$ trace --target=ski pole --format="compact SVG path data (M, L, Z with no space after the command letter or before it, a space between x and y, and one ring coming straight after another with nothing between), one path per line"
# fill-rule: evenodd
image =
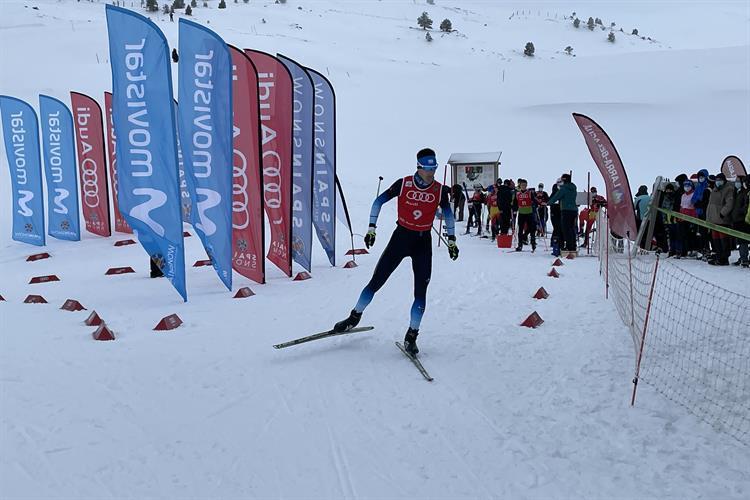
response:
M448 246L448 244L447 242L440 233L439 231L432 226L432 230L437 234L442 242L445 243L446 246Z
M441 211L441 215L439 226L439 233L437 234L441 234L442 231L443 217L444 216ZM443 187L445 184L447 176L447 165L448 167L447 163L444 168L444 169ZM440 241L442 240L438 240L438 248L440 245Z
M378 184L377 190L376 197L378 197L380 193L381 183L383 179L382 175L377 178L379 179Z

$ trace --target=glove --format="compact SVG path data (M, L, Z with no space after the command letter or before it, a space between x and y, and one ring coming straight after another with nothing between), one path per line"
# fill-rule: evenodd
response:
M448 236L448 240L447 244L448 248L448 252L451 259L455 261L459 255L459 249L455 242L455 236Z
M367 249L371 248L374 245L376 237L376 232L375 230L376 226L372 224L370 224L368 231L365 236L364 238L364 242Z

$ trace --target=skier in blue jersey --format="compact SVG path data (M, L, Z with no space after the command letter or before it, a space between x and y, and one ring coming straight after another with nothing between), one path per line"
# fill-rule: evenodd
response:
M430 149L423 149L417 153L417 172L398 180L375 199L371 208L369 229L364 239L367 249L374 245L376 234L376 224L382 205L394 198L398 198L398 217L397 226L375 268L372 278L362 291L356 304L349 317L335 324L333 331L345 332L355 327L360 321L363 312L373 299L374 295L384 284L405 257L411 257L414 276L414 301L411 308L411 321L404 340L404 348L413 357L419 352L416 342L422 317L426 306L426 291L431 277L432 259L432 241L431 236L432 224L439 206L442 212L448 236L448 251L451 259L457 260L459 252L455 242L454 218L449 199L450 189L434 180L437 164L435 152Z

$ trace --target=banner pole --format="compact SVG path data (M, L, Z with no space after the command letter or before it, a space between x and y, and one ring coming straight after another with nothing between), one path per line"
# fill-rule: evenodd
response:
M591 196L590 192L591 186L590 179L591 175L589 170L587 173L587 207L589 211L587 215L587 219L585 222L585 229L586 233L584 236L585 241L587 242L586 249L586 253L589 254L591 253L590 250L589 231L589 225L588 221L590 217L591 203Z
M439 230L438 234L442 236L442 227L444 215L441 211L441 216L439 224ZM444 167L443 187L445 184L447 176L447 163ZM439 238L437 246L440 247L440 243L442 238ZM437 196L442 197L442 192Z
M637 362L635 376L633 380L633 391L631 399L631 407L634 405L639 377L640 372L640 368L647 330L652 302L653 293L659 265L659 253L656 253L656 259L648 301L645 317L644 325L642 333L641 342Z
M606 249L605 256L606 254L605 267L605 299L608 299L609 281L609 249L611 241L611 234L609 228L609 217L608 213L606 214L607 220L607 225L606 234L600 235L600 237L606 238Z

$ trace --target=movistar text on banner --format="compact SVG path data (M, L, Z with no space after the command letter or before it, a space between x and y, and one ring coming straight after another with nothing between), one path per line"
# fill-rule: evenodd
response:
M307 70L313 81L315 94L314 109L314 167L313 190L313 222L318 239L325 251L332 266L335 266L335 226L336 190L335 186L336 172L336 147L335 143L336 133L335 94L332 86L326 78L318 72L308 68Z
M609 223L611 230L618 236L634 239L638 232L636 224L631 192L624 166L611 140L599 125L590 118L573 112L573 116L583 135L590 153L604 179L607 191Z
M179 102L178 117L185 174L192 202L192 223L220 279L228 289L232 288L232 162L233 155L232 102L232 63L228 47L218 35L197 23L179 19Z
M12 238L17 241L42 247L45 243L45 239L43 198L37 117L35 112L30 105L14 97L0 95L0 110L5 148L9 166L12 194Z
M117 146L119 202L121 211L151 259L156 263L182 297L187 301L182 223L180 215L180 203L171 73L168 44L164 36L155 24L146 18L127 9L107 5L106 9L112 77L114 126L118 136Z
M259 283L265 283L263 189L261 163L258 88L257 72L252 62L242 50L230 46L233 68L233 144L234 148L233 163L233 197L232 202L233 252L232 259L233 269L242 275Z
M73 241L80 241L80 229L75 149L74 128L71 112L63 102L50 96L39 95L43 153L47 191L47 206L48 234L58 239Z
M263 192L265 208L270 227L271 239L267 258L288 276L292 275L290 243L291 233L292 166L292 79L286 67L275 57L259 51L245 49L246 53L253 62L258 72L263 176Z
M116 143L116 133L114 129L112 105L112 94L109 92L105 92L105 107L107 138L107 147L109 163L109 174L112 197L112 202L114 210L115 226L115 231L123 233L132 233L132 230L123 216L120 211L118 197L117 166Z
M75 92L71 92L72 113L73 113L78 151L79 174L82 208L86 230L100 236L110 236L111 232L106 162L105 158L102 113L99 104L89 96Z

